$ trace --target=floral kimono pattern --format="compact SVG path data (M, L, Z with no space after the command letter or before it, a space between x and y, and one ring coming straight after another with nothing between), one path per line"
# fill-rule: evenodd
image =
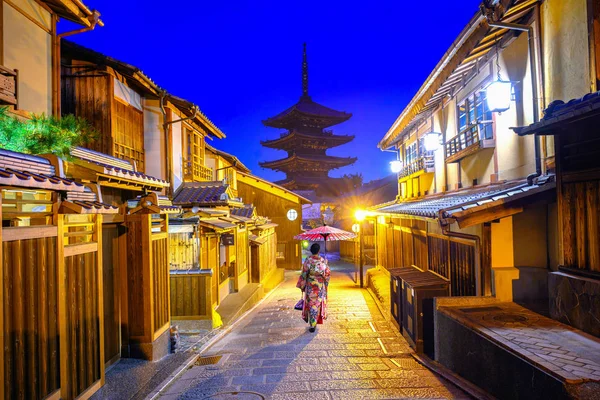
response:
M325 259L316 254L307 258L304 262L302 272L298 280L297 285L304 293L304 305L302 311L302 318L309 323L311 327L315 327L317 323L322 324L327 316L327 292L330 275L330 270Z

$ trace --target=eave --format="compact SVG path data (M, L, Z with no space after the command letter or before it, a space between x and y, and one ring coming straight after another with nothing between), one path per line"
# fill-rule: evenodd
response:
M58 16L73 22L89 27L92 25L91 19L93 21L95 11L90 10L82 1L78 0L40 0L45 4ZM102 20L98 19L96 23L101 27L105 25Z
M260 142L262 146L277 149L284 149L291 148L296 146L295 141L299 139L309 140L313 140L318 142L322 142L324 144L313 146L322 149L327 149L339 146L347 143L353 140L356 136L352 135L310 135L294 131L284 135L279 138Z
M296 155L292 155L291 157L272 161L259 163L260 166L264 168L275 169L282 169L289 167L293 167L294 165L303 163L310 165L318 164L321 165L325 164L323 170L328 170L338 168L352 164L358 160L354 157L341 158L343 157L326 156L312 157Z
M239 173L237 181L259 189L297 204L312 204L311 201L277 184L249 174Z

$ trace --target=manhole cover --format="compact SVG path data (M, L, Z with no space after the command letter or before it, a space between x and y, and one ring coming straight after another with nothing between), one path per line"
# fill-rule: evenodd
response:
M528 320L526 317L520 315L510 314L501 314L493 317L493 319L500 322L515 323L520 322L524 322Z
M201 366L217 364L222 357L223 356L220 355L216 356L199 357L194 364L194 366Z

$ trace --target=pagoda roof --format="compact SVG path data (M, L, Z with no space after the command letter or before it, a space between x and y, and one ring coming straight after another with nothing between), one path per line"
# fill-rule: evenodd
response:
M353 114L332 109L315 102L307 95L303 95L298 102L284 111L273 117L263 121L263 125L279 128L290 128L298 125L302 125L299 120L306 118L314 120L314 125L322 127L326 127L336 125L349 119Z
M286 148L294 144L294 140L297 138L320 141L325 142L319 147L328 148L333 148L347 143L353 140L356 136L352 135L333 135L332 133L312 134L299 132L294 130L292 131L281 135L280 138L260 142L263 146L277 149Z
M297 163L320 164L327 164L331 167L325 169L339 168L348 165L353 164L358 159L355 157L339 157L324 155L303 154L302 155L295 154L291 156L283 159L259 163L260 167L279 170L285 169Z

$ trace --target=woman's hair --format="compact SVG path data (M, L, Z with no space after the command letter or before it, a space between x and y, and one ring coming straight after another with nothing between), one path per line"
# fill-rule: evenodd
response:
M320 249L320 245L316 243L314 243L310 248L310 250L313 255L317 255L319 253Z

